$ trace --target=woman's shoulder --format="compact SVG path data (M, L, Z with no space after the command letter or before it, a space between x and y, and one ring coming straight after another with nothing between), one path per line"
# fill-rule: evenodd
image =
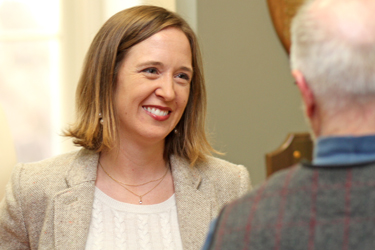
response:
M17 163L15 167L16 172L17 170L23 173L28 173L33 174L34 172L37 176L38 173L45 172L49 174L47 175L56 174L60 174L60 171L66 171L66 167L72 163L77 157L81 152L81 150L76 150L70 152L44 159L40 161L25 163Z
M83 149L81 149L42 160L37 162L25 163L19 163L14 167L12 175L12 180L13 184L17 183L24 188L31 189L47 187L49 188L55 186L57 187L66 185L65 181L65 177L72 174L69 172L74 171L79 175L79 167L80 163L87 161L88 158L92 158L95 160L97 158L94 152Z
M248 170L242 165L237 164L229 162L229 161L211 156L207 156L206 162L198 163L197 166L198 170L203 178L209 179L217 187L222 186L223 189L237 189L240 193L244 193L251 189L250 176Z
M220 175L225 175L232 174L236 175L239 174L243 175L248 173L247 169L242 165L233 163L223 159L211 156L207 156L206 161L202 162L196 164L196 167L202 171L205 172L215 175L215 174Z
M202 181L203 182L207 181L216 188L213 189L216 190L218 199L221 199L224 204L232 200L240 197L245 194L251 189L251 185L250 176L248 170L242 165L232 163L226 160L210 156L208 156L206 161L198 164L197 165L198 171L201 173Z

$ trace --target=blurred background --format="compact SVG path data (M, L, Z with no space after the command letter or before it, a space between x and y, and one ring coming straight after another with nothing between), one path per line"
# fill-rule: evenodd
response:
M208 130L215 148L227 154L220 157L232 162L245 165L249 170L254 186L265 180L265 153L275 150L283 141L289 132L309 131L302 114L299 93L290 74L287 54L279 41L272 25L266 1L220 0L64 0L0 0L0 103L6 115L14 142L18 162L36 161L75 149L71 140L60 136L62 129L74 120L74 110L75 90L85 54L92 39L103 23L112 15L121 10L135 5L146 4L158 5L177 12L186 19L197 33L202 50L208 94Z

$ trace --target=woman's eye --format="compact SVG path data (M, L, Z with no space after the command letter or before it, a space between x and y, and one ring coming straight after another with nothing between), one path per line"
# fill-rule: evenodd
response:
M141 71L147 73L152 74L157 74L158 72L156 68L147 68Z
M184 79L188 81L190 80L190 76L189 75L184 73L181 73L176 76L179 78Z

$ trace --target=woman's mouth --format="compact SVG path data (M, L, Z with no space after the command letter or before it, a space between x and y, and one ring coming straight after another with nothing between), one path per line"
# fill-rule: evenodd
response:
M162 109L155 107L151 107L143 106L142 108L154 118L154 119L162 121L163 120L165 120L169 118L169 113L170 115L171 111L163 109Z

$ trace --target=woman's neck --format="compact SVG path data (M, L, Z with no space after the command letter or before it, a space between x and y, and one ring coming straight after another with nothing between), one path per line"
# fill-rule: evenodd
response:
M131 183L137 183L150 180L161 175L160 174L165 172L166 163L163 157L164 148L164 144L154 145L146 147L142 146L142 147L129 143L120 143L120 146L111 150L102 152L99 159L102 166L116 178L124 182Z

